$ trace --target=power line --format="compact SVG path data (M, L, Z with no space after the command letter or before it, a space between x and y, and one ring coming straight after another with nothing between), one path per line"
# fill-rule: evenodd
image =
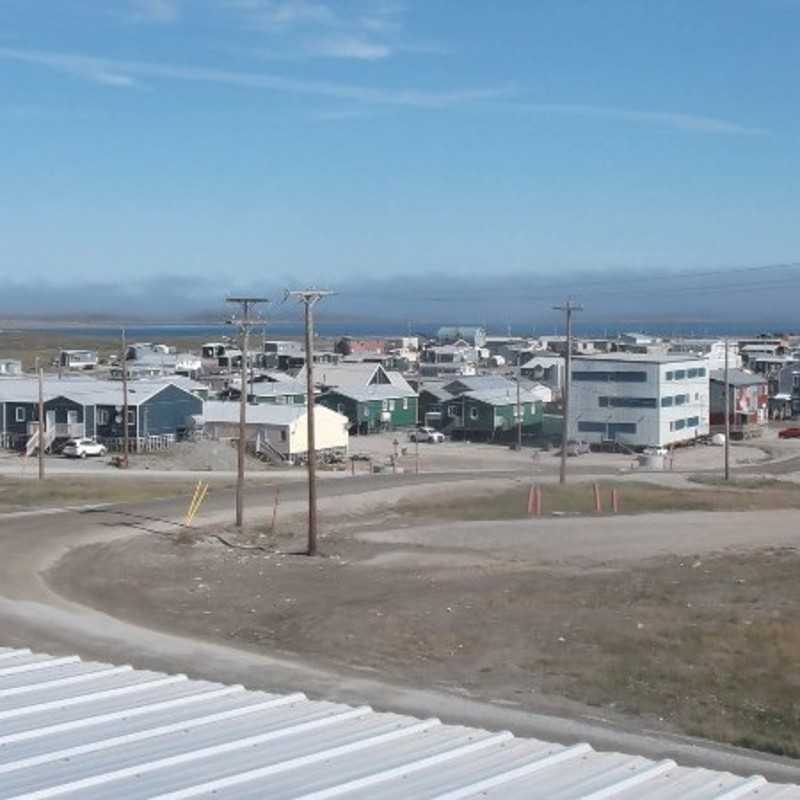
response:
M572 345L572 314L576 311L582 311L584 307L574 304L569 298L563 305L553 306L553 310L565 312L566 343L565 372L564 385L562 391L563 417L559 482L562 484L566 483L567 445L568 439L569 404L570 396Z

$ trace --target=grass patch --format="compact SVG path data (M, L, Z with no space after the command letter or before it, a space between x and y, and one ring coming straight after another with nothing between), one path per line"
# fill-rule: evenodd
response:
M41 482L35 479L23 479L0 476L0 512L67 505L115 502L135 502L170 497L185 496L188 504L196 483L184 481L160 481L151 479L121 478L102 478L98 479L58 475ZM215 484L214 488L224 488Z
M678 511L749 511L780 509L800 509L800 486L780 481L751 481L749 485L715 489L671 488L643 482L628 481L624 482L599 482L603 510L609 512L611 508L611 489L616 488L620 501L620 513L630 514ZM393 509L402 516L443 519L476 520L496 520L525 518L527 514L529 485L519 485L508 490L489 495L475 495L464 497L449 497L426 501L402 501ZM592 514L594 510L592 483L575 483L566 485L542 484L543 513Z

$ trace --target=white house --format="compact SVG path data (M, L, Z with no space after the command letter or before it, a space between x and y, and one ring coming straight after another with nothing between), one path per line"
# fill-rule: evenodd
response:
M95 350L84 350L72 349L70 350L62 350L59 355L59 362L60 366L72 369L94 369L98 363L98 356Z
M673 339L669 346L669 355L683 354L687 355L691 354L702 358L707 362L706 366L710 370L725 369L725 354L726 348L724 339L692 338ZM737 342L729 342L727 347L729 369L737 369L741 367L742 361Z
M253 443L258 451L291 463L308 452L307 429L307 407L270 404L249 404L246 413L247 440ZM317 405L315 409L315 443L318 453L331 452L347 453L349 439L349 422L347 417L330 409ZM204 404L203 415L196 419L196 425L201 426L205 437L220 440L238 438L240 407L239 402L208 401Z
M615 441L634 448L647 447L663 447L688 441L709 433L709 373L707 362L701 358L664 354L617 354L573 358L570 390L569 437L596 443Z
M5 376L18 376L23 374L22 366L22 362L16 359L2 358L0 361L0 375Z

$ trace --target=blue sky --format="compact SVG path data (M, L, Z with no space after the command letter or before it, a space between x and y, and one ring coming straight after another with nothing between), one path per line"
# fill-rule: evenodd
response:
M343 285L413 273L437 282L520 274L530 281L618 271L696 270L800 260L798 125L800 3L795 0L509 0L500 4L468 0L108 0L0 0L0 183L0 270L17 283L109 282L117 277L152 284L173 275L226 290L241 285L311 282Z

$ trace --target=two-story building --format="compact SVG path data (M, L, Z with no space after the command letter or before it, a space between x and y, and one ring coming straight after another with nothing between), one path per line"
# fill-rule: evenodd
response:
M682 444L709 433L709 372L705 361L699 358L664 354L630 354L573 357L570 386L570 404L567 436L597 444L616 442L632 448L664 447Z

